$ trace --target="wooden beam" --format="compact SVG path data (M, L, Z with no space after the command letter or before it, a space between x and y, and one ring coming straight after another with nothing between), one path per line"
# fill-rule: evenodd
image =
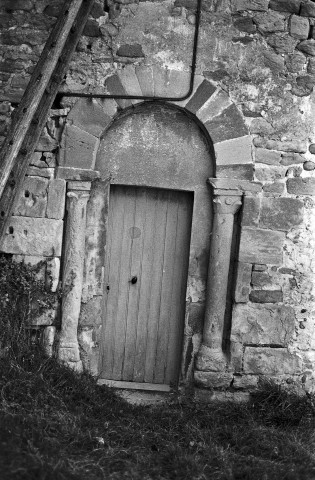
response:
M50 109L69 64L94 2L94 0L73 0L66 2L58 21L47 42L38 64L35 69L31 79L19 106L14 114L12 125L0 156L0 246L9 219L15 205L19 201L24 179L30 160L48 116ZM62 42L58 42L58 35L62 35ZM56 47L51 46L56 40Z

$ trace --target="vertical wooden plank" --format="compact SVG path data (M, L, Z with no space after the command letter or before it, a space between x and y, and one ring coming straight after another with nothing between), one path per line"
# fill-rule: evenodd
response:
M148 316L148 330L146 351L145 370L144 381L151 383L154 381L154 369L156 361L156 349L157 339L158 321L160 314L162 279L164 249L166 226L166 221L168 198L168 192L161 190L158 191L157 204L155 212L153 250L152 278L151 282L150 301Z
M114 356L112 378L116 380L122 380L122 374L126 337L126 324L128 304L129 290L131 285L130 281L130 264L131 238L129 234L130 228L134 226L135 208L135 189L130 187L122 187L120 186L115 188L119 193L119 202L124 203L124 218L122 231L118 232L114 242L118 241L118 236L121 237L120 266L118 275L119 279L115 295L117 299L116 308L116 312L112 312L115 326L114 327L115 333Z
M193 200L192 194L186 193L181 193L178 198L178 212L176 234L176 243L174 259L175 280L173 286L170 316L170 330L168 338L167 357L167 365L165 373L164 382L168 384L173 383L177 384L181 355L185 310L185 303L190 246Z
M141 269L143 253L144 239L144 231L146 215L147 200L146 189L140 188L135 188L135 208L134 223L129 233L131 239L130 260L130 278L137 277L137 282L133 284L129 283L130 286L128 300L126 324L126 336L122 379L126 381L132 381L135 360L137 336L138 313L142 279L142 274Z
M156 349L156 354L154 372L154 383L164 383L165 372L167 363L167 356L169 331L171 322L177 321L177 319L171 317L170 313L172 309L172 302L182 300L180 299L174 299L172 295L175 283L179 281L177 274L177 267L175 259L176 237L178 206L178 192L174 192L168 191L168 198L165 236L163 260L161 296L160 303L160 314L158 320L158 331ZM174 352L175 357L180 352Z
M108 221L108 234L107 239L108 243L106 248L104 286L105 290L104 294L104 298L102 354L102 358L101 375L105 378L111 378L113 366L114 350L114 317L117 305L118 277L118 272L120 267L121 235L117 237L117 232L121 232L123 228L124 212L124 204L118 201L118 195L115 195L111 186L110 195Z
M152 277L152 273L154 253L154 245L155 227L156 211L158 207L158 200L157 202L158 193L156 189L147 189L147 201L145 215L145 220L143 236L143 246L141 266L141 281L140 285L137 326L137 333L135 353L133 379L137 382L144 382L145 370L145 364L147 345L148 325L148 321L150 309L150 304Z

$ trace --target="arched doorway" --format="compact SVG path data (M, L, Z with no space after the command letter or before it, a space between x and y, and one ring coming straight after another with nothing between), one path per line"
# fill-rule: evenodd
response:
M202 321L208 262L209 244L212 219L211 194L206 180L213 175L213 163L210 152L211 146L199 125L183 111L170 105L151 103L144 103L124 113L115 121L102 138L95 165L103 180L109 179L107 226L106 231L104 273L104 287L102 317L102 335L99 372L101 379L118 382L131 382L149 385L177 385L185 346L184 336L187 307L200 312L200 323Z

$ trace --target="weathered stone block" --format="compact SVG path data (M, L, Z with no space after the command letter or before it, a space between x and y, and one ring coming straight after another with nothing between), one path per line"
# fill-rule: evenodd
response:
M300 42L297 47L299 50L307 54L308 55L315 56L315 39L309 39Z
M259 344L264 345L268 344L275 345L281 345L286 346L290 341L294 333L295 325L295 318L293 308L288 306L276 306L268 305L268 307L260 305L240 304L234 306L233 311L231 337L231 341L235 343L250 344L255 345Z
M292 15L290 19L289 26L290 35L298 39L307 39L309 35L310 26L308 18L304 18L297 15ZM314 7L314 12L315 10L315 5Z
M250 126L250 130L251 134L259 134L263 136L266 135L270 134L274 132L274 128L272 126L266 119L262 118L253 118L251 121Z
M315 17L315 5L313 1L303 2L302 4L301 7L300 15L303 17Z
M216 90L216 86L215 86L206 80L205 79L197 89L195 93L186 105L186 108L193 113L196 113L206 102L214 93Z
M220 391L216 390L216 391L212 390L199 388L194 388L194 399L196 402L208 404L209 406L209 402L231 402L246 403L250 401L250 392L245 392L239 391L235 392L231 391Z
M248 129L244 122L243 118L240 112L234 104L229 107L221 114L217 116L209 121L205 123L206 128L208 131L213 142L214 143L222 142L222 141L246 136L248 133ZM237 161L232 163L238 163Z
M267 167L260 164L257 164L255 170L255 176L258 181L265 182L269 182L277 180L284 178L286 173L286 169L281 166L278 166L270 165Z
M281 154L281 158L282 156L280 163L284 166L288 166L296 164L300 164L305 162L305 157L297 153L285 153Z
M161 68L155 65L153 66L154 88L154 94L157 96L162 96L179 98L184 96L188 93L190 82L190 75L188 72L184 72L172 69Z
M143 54L142 46L139 44L124 44L119 47L116 53L116 55L120 56L121 57L135 58L144 57L144 52Z
M261 137L256 137L253 141L254 145L257 147L286 152L306 153L306 146L305 142L297 141L289 141L271 140Z
M233 23L234 27L238 29L239 31L244 32L251 34L256 32L256 26L251 18L247 17L240 16L236 17Z
M243 201L242 216L242 225L245 226L253 227L254 226L258 226L260 213L260 209L261 199L258 197L251 197L245 196Z
M273 283L272 279L269 275L268 273L264 272L257 271L253 271L252 273L251 280L251 284L255 287L260 287L260 288L272 285Z
M237 267L236 283L235 288L234 299L236 303L244 303L248 302L249 298L250 284L251 280L252 264L246 263L238 262Z
M273 10L285 12L291 12L289 13L299 14L301 4L301 0L271 0L269 4L269 8Z
M223 388L229 388L233 379L233 373L220 373L210 372L194 371L194 378L196 386L210 389Z
M137 76L138 80L142 93L143 96L154 96L154 84L153 71L152 66L141 65L137 65L135 68L135 72Z
M269 2L268 0L234 0L230 3L232 3L232 7L233 11L244 11L248 10L259 11L267 11Z
M47 198L48 180L44 178L34 177L25 177L23 188L19 202L16 208L15 207L14 215L19 215L27 217L45 217L46 208L47 204Z
M143 95L141 89L138 79L136 75L134 66L132 65L126 65L124 68L118 71L118 75L125 90L127 94L127 95L140 97Z
M49 182L48 191L48 198L46 216L52 219L63 219L64 215L65 207L66 183L65 180L59 179L54 179Z
M30 168L29 166L26 173L28 175L26 176L39 177L50 179L54 178L55 169L53 168L40 168L32 166L30 166Z
M97 138L89 133L74 125L67 124L65 128L61 144L59 162L60 166L81 168L90 169L94 167L95 157L99 143Z
M301 373L302 365L302 359L295 354L291 354L284 348L246 347L244 355L244 373L252 373L258 375L270 375L293 374L297 374Z
M247 263L271 264L278 265L282 263L283 253L283 245L285 237L285 233L261 229L255 229L244 227L246 228L242 228L241 235L239 257L239 261Z
M63 221L44 218L21 217L13 216L9 223L8 229L5 235L1 249L6 253L40 256L60 256L61 254L62 237L63 229Z
M249 295L249 300L254 303L279 303L283 302L283 294L281 290L252 290Z
M271 71L275 74L276 74L285 70L285 61L283 57L279 54L274 53L276 52L270 51L265 51L264 54L264 63L266 67L270 68Z
M80 99L74 106L70 112L68 118L69 123L74 125L78 127L96 137L99 137L106 127L110 123L111 119L104 111L100 104L94 99Z
M255 162L260 163L262 163L270 165L279 165L281 158L281 153L279 152L266 149L262 148L257 148L255 151Z
M313 177L305 178L299 177L295 177L297 178L289 178L287 181L287 190L289 194L302 195L315 195L315 178Z
M254 264L253 267L253 271L263 272L267 270L268 270L268 269L267 265L261 264Z
M290 36L289 34L285 33L275 33L277 34L272 34L266 38L267 42L267 43L275 49L277 53L293 53L298 43L298 40Z
M107 78L105 82L105 86L107 90L108 94L120 96L118 95L126 95L126 92L117 74L116 74ZM122 108L125 108L132 105L132 101L125 99L116 99L117 104Z
M258 376L250 375L237 375L239 376L234 376L233 384L233 388L243 390L241 389L248 390L254 389L258 386L259 378Z
M253 162L252 155L252 142L250 136L242 136L244 137L235 138L225 141L214 144L215 155L216 154L217 165L249 164Z
M289 72L294 73L298 73L304 70L306 63L306 58L302 53L298 52L294 52L293 54L288 55L286 59L285 60L285 64Z
M196 115L201 122L205 124L213 118L220 115L228 108L232 105L231 99L230 98L225 91L221 90L222 89L217 89L213 95L197 110Z
M218 165L216 169L216 176L219 178L232 178L237 179L252 180L254 175L254 168L253 164L247 164L241 165L235 164L237 165Z
M277 32L283 32L285 29L285 16L279 13L270 10L266 13L258 13L254 15L254 22L258 25L258 29L261 33L265 34Z
M275 182L273 183L265 184L263 187L263 191L267 194L276 195L276 194L280 195L284 192L285 184L280 182Z
M261 211L259 223L259 227L267 228L273 230L280 230L287 231L301 224L303 220L304 205L302 201L294 198L262 198Z
M36 151L51 151L55 150L58 146L58 141L54 138L50 136L48 132L46 127L45 127L41 134L40 138L36 146Z

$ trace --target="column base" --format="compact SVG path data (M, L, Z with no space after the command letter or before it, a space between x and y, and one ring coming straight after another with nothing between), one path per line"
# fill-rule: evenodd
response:
M226 356L223 352L221 348L212 348L204 344L202 344L199 350L196 361L196 370L208 372L225 372L229 370L228 365L228 361Z
M71 343L67 344L63 344L59 345L58 354L58 359L69 367L77 372L82 372L83 370L83 366L82 362L80 358L79 347L77 343Z

